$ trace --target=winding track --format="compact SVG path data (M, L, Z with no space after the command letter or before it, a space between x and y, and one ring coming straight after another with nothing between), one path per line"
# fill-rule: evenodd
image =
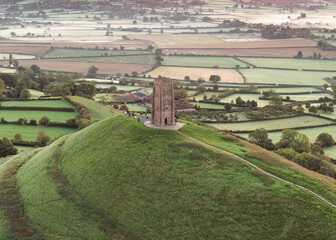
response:
M312 191L300 185L295 184L286 180L276 176L263 170L255 165L244 159L234 154L221 149L210 145L198 140L188 136L184 134L177 130L175 131L182 136L199 143L208 147L224 153L234 157L247 164L258 170L271 177L288 184L291 185L295 186L313 195L321 200L327 204L335 209L336 209L336 205L333 204L324 198Z

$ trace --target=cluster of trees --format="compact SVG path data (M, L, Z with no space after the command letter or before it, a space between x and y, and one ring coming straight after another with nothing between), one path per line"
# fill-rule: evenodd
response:
M1 140L0 138L0 157L5 157L10 155L14 155L17 154L17 150L14 146L13 143L7 138L5 137Z
M335 144L333 137L327 133L321 133L317 138L314 144L311 144L309 139L306 135L299 132L295 130L287 129L282 131L280 141L275 144L273 144L271 139L269 139L267 130L260 128L249 134L250 141L256 144L269 150L275 150L279 154L309 169L320 173L326 175L336 178L336 167L330 163L330 158L324 154L323 147L331 146Z
M54 96L69 96L76 95L92 99L96 91L94 83L82 83L76 86L74 79L83 77L83 74L75 74L71 75L69 74L59 73L43 72L37 65L33 65L30 67L19 67L15 74L0 73L0 92L5 94L6 97L13 98L29 99L31 95L28 89L34 89L42 91L47 95ZM92 77L96 76L98 68L92 66L88 72L88 76Z
M276 39L295 38L308 38L312 36L312 35L309 29L303 28L296 28L294 29L289 27L281 27L274 25L270 24L272 25L267 25L262 28L261 31L261 35L263 38L272 39Z

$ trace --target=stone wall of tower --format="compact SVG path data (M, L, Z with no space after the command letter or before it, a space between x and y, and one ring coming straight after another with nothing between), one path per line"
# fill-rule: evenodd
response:
M157 125L157 126L176 125L175 118L175 111L174 92L173 81L169 79L165 78L159 78L154 80L153 92L152 97L152 118L151 123Z

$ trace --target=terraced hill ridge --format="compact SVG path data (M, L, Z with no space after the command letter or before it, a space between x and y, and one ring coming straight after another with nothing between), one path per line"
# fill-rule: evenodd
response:
M270 178L242 163L231 156L219 153L193 142L173 131L150 129L145 127L135 119L122 116L117 116L100 121L81 131L64 137L43 149L27 152L0 163L0 192L2 197L0 203L0 239L248 239L332 239L335 235L336 214L334 210L312 196L296 188ZM334 180L305 170L283 159L272 158L263 163L269 167L276 166L280 172L296 171L298 182L302 180L313 187L323 189L328 200L336 202L336 185ZM244 155L248 150L240 142L234 141L216 132L194 125L182 127L181 132L196 138L202 136L202 141L217 144L237 154Z

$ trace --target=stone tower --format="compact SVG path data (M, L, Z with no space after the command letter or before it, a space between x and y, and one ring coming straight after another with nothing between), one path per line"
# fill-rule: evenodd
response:
M175 116L174 90L173 81L167 78L158 78L154 80L153 92L152 97L152 116L151 123L157 126L169 126L176 125Z

